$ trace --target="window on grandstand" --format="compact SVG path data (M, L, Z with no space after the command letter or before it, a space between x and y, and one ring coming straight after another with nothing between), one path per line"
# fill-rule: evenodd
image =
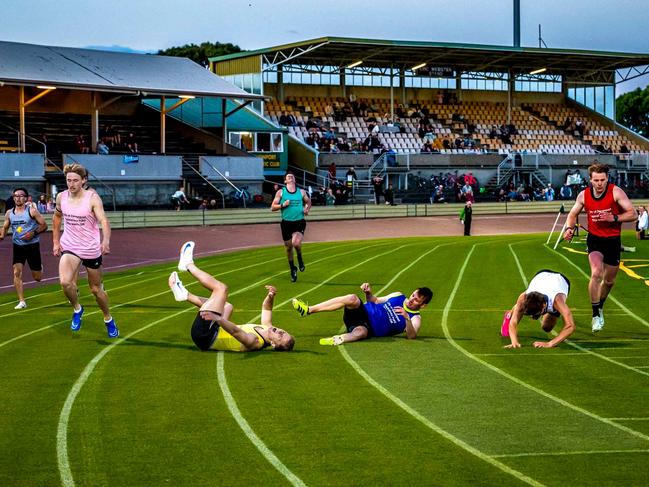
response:
M570 85L568 88L568 97L585 106L611 119L615 120L615 95L613 85L596 86Z
M302 84L325 85L339 85L340 81L339 68L335 66L296 65L295 65L284 65L282 69L282 79L284 84ZM263 75L264 81L270 83L279 83L279 73L276 67L270 67L266 66Z
M453 77L438 77L427 75L417 75L421 70L414 72L411 70L405 70L404 84L406 88L420 88L443 89L456 89L456 79Z
M562 90L562 81L560 76L552 75L544 75L540 74L536 75L531 75L523 74L516 77L514 90L521 92L543 92L560 93Z
M262 81L262 77L261 73L250 73L246 74L240 74L221 76L231 83L249 93L256 94L263 94ZM262 114L263 106L261 101L254 101L250 106L260 113Z
M478 72L468 72L461 75L461 88L468 90L479 90L502 91L507 91L507 75L500 73Z
M398 69L390 68L391 69L372 68L358 69L352 68L350 69L345 69L345 84L348 86L355 86L396 87L400 86L399 75ZM392 77L392 84L391 86L390 79Z
M258 132L254 133L248 132L229 132L229 144L246 151L253 152L283 152L283 134L279 132Z

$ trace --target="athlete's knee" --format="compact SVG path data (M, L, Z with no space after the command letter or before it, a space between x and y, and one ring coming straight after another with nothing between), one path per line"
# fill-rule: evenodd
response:
M96 296L102 292L103 292L103 284L91 283L89 286L91 293Z
M363 339L367 337L368 335L368 330L366 327L362 326L358 326L352 330L352 335L359 339Z
M227 295L228 291L229 291L228 286L224 283L216 279L214 279L213 284L212 282L210 286L213 294L222 295Z
M612 287L614 285L616 278L614 277L605 276L603 280L604 285L608 287Z
M344 301L346 306L355 308L356 307L360 306L361 304L360 298L355 294L349 294L345 296L344 297Z
M35 281L40 282L42 279L42 273L40 272L35 272L37 273L33 273L32 276Z
M603 270L598 268L594 268L591 272L591 279L596 280L594 281L600 282L603 280L604 274Z
M76 288L76 279L62 276L60 278L60 283L61 287L65 289Z
M13 270L13 274L14 278L19 279L23 278L22 277L22 269L20 268L14 268Z

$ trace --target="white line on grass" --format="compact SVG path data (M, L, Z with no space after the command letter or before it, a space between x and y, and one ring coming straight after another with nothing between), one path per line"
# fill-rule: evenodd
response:
M649 441L649 436L614 422L544 391L520 379L485 361L461 347L453 338L450 333L448 326L448 316L454 299L469 261L475 249L475 244L471 249L464 261L457 280L449 298L442 317L442 328L447 341L456 349L469 358L479 363L485 367L507 378L517 384L561 405L601 422L639 438Z
M581 455L604 454L617 454L624 453L622 454L635 453L649 453L649 449L629 449L627 450L600 450L578 451L547 452L532 452L528 453L506 454L493 455L494 458L508 458L527 457L550 456L564 456Z
M594 356L611 363L631 371L642 375L649 376L649 372L644 371L624 363L613 360L616 358L624 358L622 357L612 357L603 355L593 351L591 349L583 347L568 339L564 342L574 348L581 351L585 354ZM521 277L526 287L528 286L528 283L517 255L513 249L511 244L509 244L509 248L513 256L519 271ZM558 334L553 329L552 333L555 337Z
M639 316L634 313L625 306L610 293L606 299L613 302L623 310L628 315L635 319L645 327L649 327L649 322L648 322ZM565 260L572 266L578 270L587 280L590 280L590 276L585 272L577 265L568 258L561 253L546 246L546 249L558 255Z
M90 361L72 387L66 399L60 414L57 432L57 454L58 466L62 484L66 487L72 487L75 485L69 462L67 446L67 431L71 412L75 399L101 359L116 346L131 337L159 323L175 317L189 310L186 309L150 323L107 346Z
M344 346L338 346L337 348L348 363L360 376L387 398L424 425L449 441L473 455L506 473L530 485L539 486L543 486L543 484L504 464L458 438L440 427L421 414L397 397L366 373L358 363L350 357ZM424 254L404 268L376 293L381 294L401 275L409 269L424 257L431 253L446 243L435 247Z
M223 366L224 358L224 352L218 352L217 365L217 374L218 380L224 399L231 414L244 433L257 449L271 464L278 471L294 486L305 486L304 482L282 463L280 459L275 455L257 435L243 416L238 407L228 386Z
M625 417L620 417L618 418L609 418L607 419L618 421L649 421L649 417L629 417L623 418Z

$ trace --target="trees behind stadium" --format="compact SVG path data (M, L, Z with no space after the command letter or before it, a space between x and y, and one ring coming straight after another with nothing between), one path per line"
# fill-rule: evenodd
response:
M239 46L228 43L220 43L204 42L199 45L193 44L188 44L181 46L168 48L163 50L159 50L157 54L162 55L181 57L186 57L201 65L205 66L209 63L208 59L212 57L241 52L243 51Z
M616 117L618 122L645 137L649 137L649 87L642 89L638 88L621 96L616 99Z

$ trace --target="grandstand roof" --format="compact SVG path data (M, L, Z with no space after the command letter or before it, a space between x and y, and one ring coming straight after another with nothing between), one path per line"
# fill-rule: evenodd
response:
M264 98L263 96L247 93L186 58L141 54L135 54L84 49L38 45L0 41L0 85L46 85L61 88L133 94L166 95L172 96L189 95L251 100Z
M210 58L214 63L253 56L264 56L269 64L295 63L305 65L338 65L342 67L362 59L364 67L410 67L424 62L431 66L446 68L464 72L506 72L511 69L515 73L527 73L542 68L548 69L543 73L561 75L571 80L593 81L601 78L597 73L611 73L617 70L630 69L640 66L649 65L649 54L625 53L614 52L503 46L412 41L383 40L336 37L324 37L257 50ZM622 79L628 79L645 73L634 71Z

